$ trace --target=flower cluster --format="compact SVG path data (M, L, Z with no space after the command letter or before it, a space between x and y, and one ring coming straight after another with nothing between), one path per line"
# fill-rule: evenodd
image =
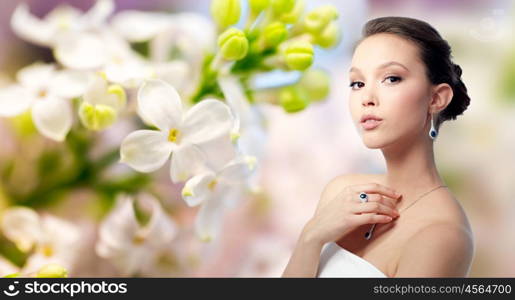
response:
M18 36L27 41L52 50L55 61L50 63L36 62L18 71L15 81L0 89L0 116L31 125L43 136L57 142L68 142L81 169L66 173L62 186L83 186L85 182L117 201L100 226L96 248L97 254L114 262L124 274L146 273L141 265L152 266L152 261L174 238L178 229L171 217L161 207L159 197L152 196L144 177L138 177L138 184L115 185L107 186L99 181L99 172L114 162L120 162L141 173L154 173L169 162L169 177L174 185L180 185L180 195L188 207L200 206L195 221L195 232L202 241L210 241L219 234L225 210L237 205L247 192L258 190L258 163L263 155L264 117L259 105L278 105L287 113L303 111L312 101L324 100L329 94L329 77L325 71L313 67L315 47L330 48L335 46L341 38L336 20L339 15L334 7L325 5L306 12L304 0L249 0L248 20L241 20L242 4L240 0L213 0L211 6L212 20L193 13L168 13L127 10L114 14L114 0L98 0L86 13L67 5L60 5L42 18L34 17L25 3L18 5L11 18L11 27ZM54 224L28 208L19 208L4 216L4 233L22 252L47 254L53 237L60 241L52 248L52 255L60 255L62 236L42 232L35 224ZM114 127L123 120L129 120L135 130L129 133L106 156L90 165L80 156L89 154L85 149L101 139L94 138ZM296 80L283 86L260 87L254 83L266 74L277 71L296 74ZM145 226L137 220L134 205L143 197L152 211ZM65 236L77 237L69 225L63 226L58 230L70 229ZM20 203L30 203L39 195L37 191ZM67 267L68 258L57 261Z

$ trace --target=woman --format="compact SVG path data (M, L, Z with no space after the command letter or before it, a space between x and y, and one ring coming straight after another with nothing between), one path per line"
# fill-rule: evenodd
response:
M466 277L469 271L474 252L473 238L469 222L460 204L438 174L434 161L433 142L443 121L454 119L465 111L470 102L466 88L461 79L461 67L451 62L451 48L435 29L425 22L407 17L384 17L368 21L363 30L363 36L354 51L350 71L350 93L349 104L352 117L366 146L372 149L381 149L386 161L387 174L353 174L338 176L326 185L314 215L304 227L283 275L285 277Z

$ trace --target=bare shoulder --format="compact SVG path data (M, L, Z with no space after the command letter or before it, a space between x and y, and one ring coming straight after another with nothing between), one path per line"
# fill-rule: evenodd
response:
M447 222L442 221L429 224L422 227L405 242L398 264L395 277L467 277L474 254L474 242L473 237L469 229L458 222Z

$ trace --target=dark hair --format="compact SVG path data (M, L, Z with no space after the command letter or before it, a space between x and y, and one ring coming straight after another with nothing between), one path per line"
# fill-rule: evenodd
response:
M373 19L367 22L363 28L361 41L370 36L381 33L387 33L394 34L415 43L419 49L421 58L425 66L427 76L432 84L448 83L452 87L453 93L453 98L446 108L441 111L435 121L435 127L438 129L443 121L450 120L455 120L457 116L462 114L466 109L470 103L470 99L467 93L467 89L461 79L462 71L461 67L451 61L451 49L447 41L443 39L437 31L430 25L426 22L408 17L397 17L391 16Z

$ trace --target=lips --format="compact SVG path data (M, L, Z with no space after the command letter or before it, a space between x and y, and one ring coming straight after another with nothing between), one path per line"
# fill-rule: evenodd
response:
M370 114L365 114L367 115L363 115L361 119L361 124L364 129L367 130L373 129L380 125L382 121L382 118L380 118L374 115Z
M383 119L381 118L380 118L372 114L365 114L367 115L363 115L360 121L362 123L367 121L368 120L373 120L380 121Z

